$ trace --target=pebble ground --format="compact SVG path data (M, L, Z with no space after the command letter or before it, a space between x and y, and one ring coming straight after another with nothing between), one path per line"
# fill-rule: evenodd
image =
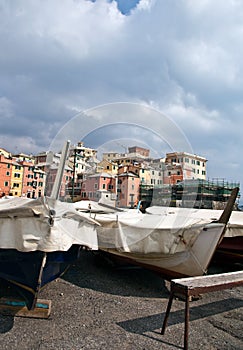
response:
M169 283L153 272L141 268L114 266L111 262L98 257L91 252L82 251L79 261L73 265L63 277L51 283L41 291L40 298L52 300L52 309L49 319L40 319L6 316L0 315L0 350L20 349L33 350L55 350L81 349L94 350L162 350L183 349L184 319L184 301L174 300L172 306L168 324L165 335L160 334L169 295ZM206 350L243 350L243 288L239 288L206 294L199 300L190 302L190 324L189 349ZM10 290L2 282L0 289L0 296L6 296Z

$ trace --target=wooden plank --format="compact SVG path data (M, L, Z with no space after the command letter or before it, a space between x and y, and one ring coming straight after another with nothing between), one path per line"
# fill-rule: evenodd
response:
M174 297L179 295L185 298L185 311L184 334L184 350L188 350L189 332L189 300L191 295L206 293L235 287L243 285L243 271L235 271L237 272L226 273L213 275L201 276L190 278L175 279L171 281L171 289L169 301L167 307L165 316L161 332L161 334L164 334L168 319L172 303Z
M27 309L25 301L24 301L20 299L16 299L0 298L0 313L4 315L17 316L23 317L42 318L47 318L50 316L51 308L51 300L49 300L37 299L36 306L33 310L29 310Z
M182 293L187 291L190 295L191 291L203 293L231 288L243 285L243 271L236 271L236 272L211 275L188 278L176 279L172 280L172 284L173 288L179 289Z

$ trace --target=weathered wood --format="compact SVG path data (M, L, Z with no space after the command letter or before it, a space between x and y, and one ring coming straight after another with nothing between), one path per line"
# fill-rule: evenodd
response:
M235 272L227 273L189 278L175 279L171 281L171 291L169 301L167 307L163 324L161 334L164 334L172 304L173 298L178 295L184 297L185 304L184 345L184 350L188 350L189 324L189 300L191 296L216 291L233 288L239 286L243 285L243 271L237 271Z
M51 308L51 300L47 300L39 299L37 300L36 307L32 310L28 310L25 301L18 299L0 298L0 314L14 316L28 317L37 318L47 318L50 316Z
M196 293L201 294L219 290L228 289L242 285L243 285L243 271L237 271L235 272L227 273L211 275L194 277L193 278L189 278L175 279L171 281L171 288L175 288L176 291L180 291L183 294L192 295L196 295Z

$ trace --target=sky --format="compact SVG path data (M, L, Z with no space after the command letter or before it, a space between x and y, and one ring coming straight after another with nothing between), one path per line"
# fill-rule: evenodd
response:
M121 153L131 140L133 146L135 142L156 148L156 153L161 157L165 151L189 151L207 158L207 171L209 179L220 178L230 181L239 181L243 184L242 148L243 111L243 0L116 0L0 0L0 147L12 152L36 153L48 149L59 136L73 138L69 130L74 129L75 136L72 142L89 134L89 146L96 145L102 149L116 145ZM152 142L155 134L163 139L168 148ZM114 142L112 146L109 137L104 138L106 131ZM101 128L103 132L94 132L96 128ZM112 124L112 128L106 128L106 124ZM128 138L126 130L132 133Z

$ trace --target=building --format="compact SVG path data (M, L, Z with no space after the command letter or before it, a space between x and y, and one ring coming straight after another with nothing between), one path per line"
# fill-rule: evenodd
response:
M134 146L133 147L129 147L128 150L128 154L135 154L143 156L145 158L149 158L150 154L150 150L149 149L141 148L143 147Z
M3 149L0 149L0 198L5 195L9 195L11 190L11 186L12 168L12 160L11 153L10 153Z
M25 161L21 161L19 162L23 167L23 175L22 192L22 196L25 196L29 198L35 198L39 197L44 196L44 193L46 176L45 172L40 169L33 164L35 163Z
M116 189L116 180L115 176L105 172L101 172L103 173L97 173L89 176L82 182L81 193L81 198L87 200L87 199L95 201L99 201L102 192L110 193L110 200L112 196L112 198L115 199Z
M97 172L105 172L114 175L116 175L118 170L118 164L115 162L109 161L105 159L104 159L98 163L97 166Z
M14 159L12 161L11 184L11 186L9 195L21 197L22 195L23 177L23 165L18 162Z
M178 179L175 180L178 182L183 180L192 179L200 179L205 180L207 175L206 170L206 165L207 159L203 157L194 154L190 154L185 152L173 152L171 153L167 153L166 156L165 163L167 167L168 173L168 176L175 175L174 170L178 172ZM170 180L166 180L167 184ZM171 171L171 174L169 174L169 171ZM183 172L180 175L179 172ZM172 167L175 166L175 169Z
M136 206L140 198L139 199L140 189L140 180L139 175L133 172L129 171L121 173L118 174L117 191L117 206L120 207L132 207Z

